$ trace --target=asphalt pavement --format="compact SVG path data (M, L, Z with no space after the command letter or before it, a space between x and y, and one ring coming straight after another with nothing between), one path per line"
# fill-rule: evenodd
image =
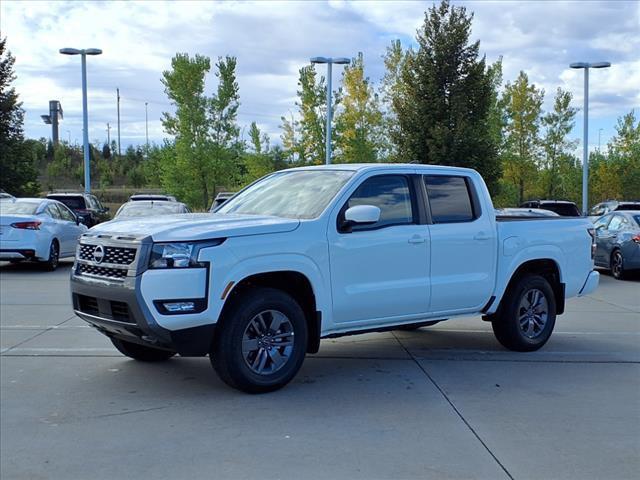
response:
M456 319L412 332L392 332L323 340L318 355L309 355L296 379L283 390L253 397L230 389L217 378L206 358L174 358L162 364L142 364L120 355L107 339L72 314L68 285L71 262L64 262L57 272L44 272L32 265L0 265L0 479L27 479L301 479L638 479L640 470L640 281L619 281L602 274L600 288L588 297L568 300L566 313L558 318L553 336L541 351L523 354L505 351L494 338L489 324L477 317Z

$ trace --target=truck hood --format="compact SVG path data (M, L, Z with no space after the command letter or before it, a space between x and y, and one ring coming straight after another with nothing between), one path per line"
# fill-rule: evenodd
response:
M135 218L124 220L114 220L100 224L90 229L88 233L92 235L110 235L142 237L151 236L154 241L161 242L204 240L226 237L288 232L297 229L300 220L268 216L220 214L204 213L165 215L150 217Z

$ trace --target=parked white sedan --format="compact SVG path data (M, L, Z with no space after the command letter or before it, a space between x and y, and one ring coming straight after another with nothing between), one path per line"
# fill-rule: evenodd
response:
M12 262L31 260L42 262L47 269L53 270L58 266L59 258L74 257L78 237L88 230L86 226L80 222L74 213L62 203L54 200L35 198L19 198L12 202L0 202L0 260L8 260Z

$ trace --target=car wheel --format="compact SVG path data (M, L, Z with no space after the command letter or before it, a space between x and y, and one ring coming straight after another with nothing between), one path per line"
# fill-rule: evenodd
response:
M210 356L211 363L222 380L230 386L248 393L262 393L279 389L292 380L299 370L304 360L307 344L307 324L303 310L295 300L285 292L270 288L255 288L236 298L223 316L216 332Z
M497 314L492 317L492 328L497 339L507 349L524 352L538 350L548 341L554 328L556 316L556 305L554 293L549 283L544 277L537 275L527 275L519 279L507 292Z
M46 270L50 271L54 271L58 267L59 261L59 245L57 240L53 239L50 246L49 252L49 256L47 260L43 262L43 266Z
M167 360L176 354L175 352L146 346L114 338L110 338L116 349L124 355L139 361L150 362L158 362Z
M441 322L443 320L435 320L437 321L432 321L423 323L418 325L409 325L396 327L395 330L402 331L414 331L424 327L430 327L435 325Z
M625 278L624 263L624 259L621 250L614 250L611 257L611 265L610 269L612 274L616 279L621 280Z

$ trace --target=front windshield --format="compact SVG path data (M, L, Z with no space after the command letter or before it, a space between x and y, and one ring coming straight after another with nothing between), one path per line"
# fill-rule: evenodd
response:
M37 202L29 201L28 202L22 201L17 201L15 202L0 202L0 214L23 214L30 215L35 214L41 202Z
M117 214L116 218L133 217L142 217L183 213L182 204L173 202L169 202L161 204L157 203L149 204L143 204L139 202L135 202L125 205Z
M354 172L337 170L301 170L296 171L283 171L267 177L255 183L222 205L216 212L224 214L238 214L263 215L301 219L311 219L319 216L331 200L352 176Z

